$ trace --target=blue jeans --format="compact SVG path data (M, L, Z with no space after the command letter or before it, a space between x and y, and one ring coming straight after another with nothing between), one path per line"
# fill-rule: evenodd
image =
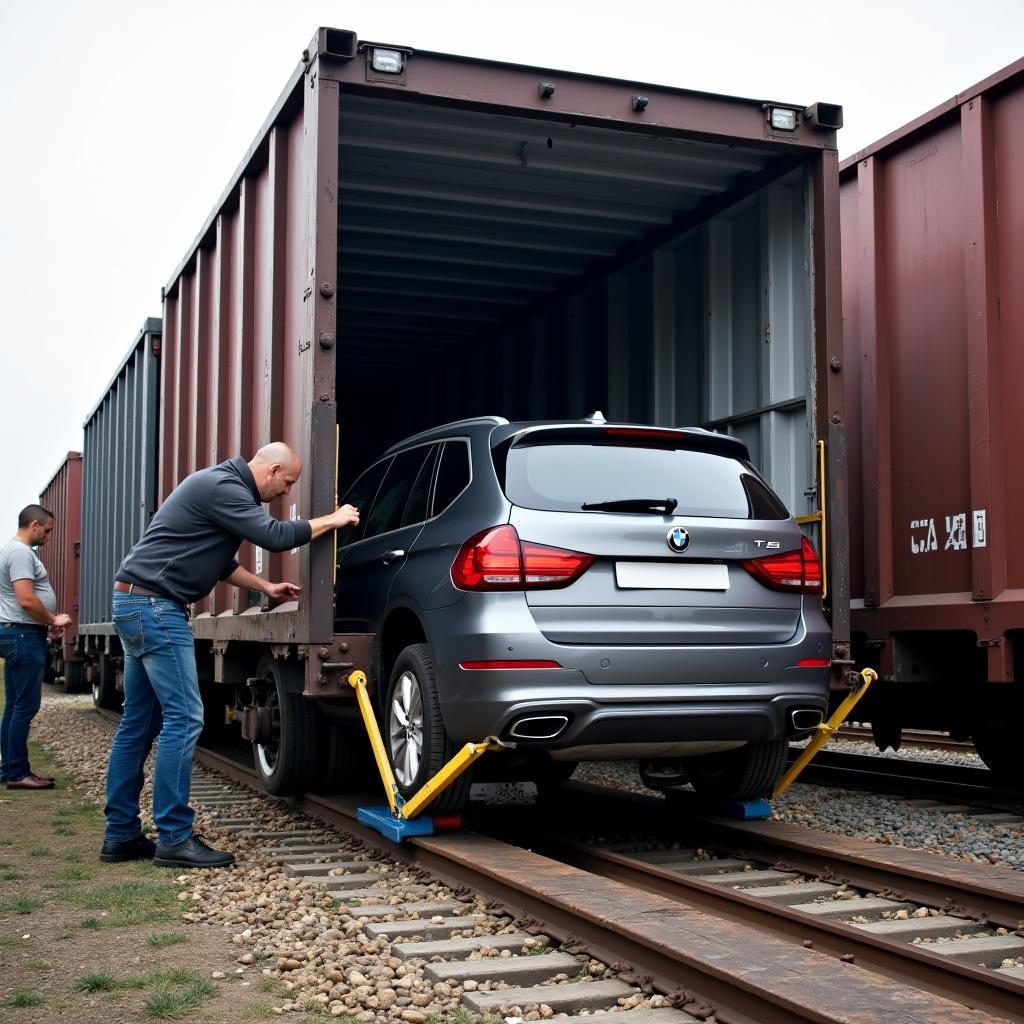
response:
M17 781L31 773L27 744L31 721L39 710L47 653L46 626L27 626L14 628L0 627L0 657L4 662L4 679L5 705L0 726L0 781Z
M191 837L194 812L188 804L194 751L203 725L203 707L199 691L194 642L185 609L171 600L113 591L113 623L125 651L123 715L113 741L109 759L105 813L107 819L105 839L119 841L132 839L140 834L139 797L144 782L144 765L155 738L159 738L153 773L153 818L161 844L175 844Z

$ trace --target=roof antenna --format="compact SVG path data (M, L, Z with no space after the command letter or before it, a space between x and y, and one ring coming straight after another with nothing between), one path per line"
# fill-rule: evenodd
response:
M596 410L589 418L587 418L589 422L598 423L603 423L607 422L603 414L600 410Z

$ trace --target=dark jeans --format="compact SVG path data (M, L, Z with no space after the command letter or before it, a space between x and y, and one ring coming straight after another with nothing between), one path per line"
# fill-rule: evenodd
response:
M125 657L123 714L112 745L108 767L105 839L126 841L141 834L139 798L144 779L144 765L155 738L159 737L153 775L153 818L161 844L175 844L191 837L194 812L189 805L192 760L203 723L203 708L199 690L193 638L185 609L168 599L113 592L113 623L121 640Z
M10 628L0 626L0 657L4 662L5 705L0 726L0 781L18 781L31 772L27 744L31 721L39 710L47 653L46 626L27 626Z

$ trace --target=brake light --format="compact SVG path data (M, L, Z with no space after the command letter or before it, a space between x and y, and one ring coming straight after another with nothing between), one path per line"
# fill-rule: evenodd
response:
M686 434L680 431L651 428L628 428L609 427L604 432L606 437L648 440L653 439L678 442L686 441Z
M468 540L461 548L452 565L451 574L454 585L460 589L478 591L537 589L564 587L575 581L595 561L592 555L521 541L513 525L503 525L483 531Z
M798 660L797 668L825 668L829 667L831 663L828 659L808 658Z
M512 669L519 670L548 669L552 668L557 669L562 667L557 661L549 660L485 660L481 661L470 661L460 662L460 668L464 670L501 670Z
M770 589L809 594L820 594L822 587L822 570L817 554L807 538L803 537L800 549L780 554L745 560L741 563L744 569Z

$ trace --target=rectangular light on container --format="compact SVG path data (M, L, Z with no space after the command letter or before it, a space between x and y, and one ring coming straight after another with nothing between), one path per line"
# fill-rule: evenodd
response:
M797 111L791 108L777 107L770 108L770 121L772 128L778 130L795 131L797 123Z
M403 69L403 56L401 51L386 49L374 49L372 57L372 67L379 72L395 74L400 74Z

